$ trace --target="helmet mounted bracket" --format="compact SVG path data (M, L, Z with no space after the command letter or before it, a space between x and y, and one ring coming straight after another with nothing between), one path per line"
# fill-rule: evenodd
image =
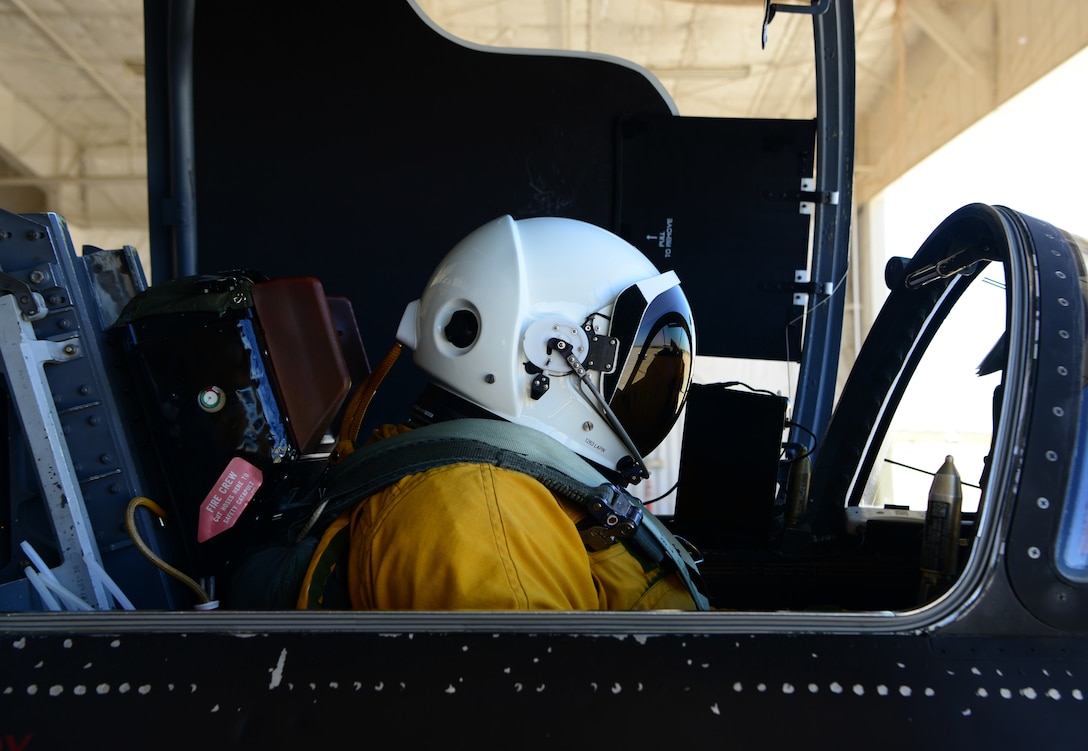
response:
M619 351L619 340L613 336L601 335L595 331L595 327L590 316L581 327L586 335L588 343L588 351L584 364L586 370L597 370L607 374L614 372L617 364Z

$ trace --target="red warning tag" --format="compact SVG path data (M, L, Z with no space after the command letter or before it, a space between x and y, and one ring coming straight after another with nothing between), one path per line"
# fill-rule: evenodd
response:
M256 493L263 481L263 475L260 469L241 458L235 457L228 464L214 488L206 497L201 508L198 523L197 540L203 542L231 528L237 521L246 506Z

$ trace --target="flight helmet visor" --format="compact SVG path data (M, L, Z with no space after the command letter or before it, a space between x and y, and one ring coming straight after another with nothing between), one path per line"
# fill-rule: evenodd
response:
M621 343L623 363L603 379L603 396L640 453L645 455L657 447L673 427L683 408L691 383L695 345L694 324L689 304L674 272L667 272L657 277L631 286L620 293L613 308L609 334Z

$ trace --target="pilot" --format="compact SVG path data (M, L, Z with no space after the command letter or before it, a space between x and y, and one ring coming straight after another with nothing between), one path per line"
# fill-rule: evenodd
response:
M691 311L674 272L660 273L641 252L613 234L584 222L558 218L513 219L507 215L483 226L464 239L438 264L420 298L406 308L396 337L431 380L405 425L381 425L368 440L376 441L432 423L470 418L507 421L538 431L579 462L588 462L618 487L648 477L643 457L659 444L678 419L691 381L694 335ZM587 545L588 511L526 474L490 464L455 463L412 474L354 506L337 520L350 531L346 584L351 608L369 610L587 610L694 609L697 601L675 569L646 556L629 539ZM298 607L308 607L305 588Z

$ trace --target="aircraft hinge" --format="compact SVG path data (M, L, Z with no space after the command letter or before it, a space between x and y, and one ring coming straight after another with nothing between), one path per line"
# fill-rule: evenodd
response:
M839 205L839 191L815 191L815 178L802 178L799 191L766 191L764 195L766 200L777 201L796 201L799 205L799 214L813 214L816 204L833 205Z
M833 290L833 283L811 281L808 269L799 269L794 272L793 280L788 282L760 283L759 288L764 291L791 293L793 297L793 304L797 306L806 306L811 295L830 295Z

